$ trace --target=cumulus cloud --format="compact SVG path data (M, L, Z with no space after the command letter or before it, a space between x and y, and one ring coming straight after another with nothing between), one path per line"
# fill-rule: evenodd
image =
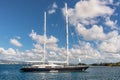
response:
M36 31L35 33L33 29L32 31L33 32L28 35L33 39L31 40L33 40L37 42L38 43L42 43L40 44L44 43L44 36L38 35L37 35Z
M46 55L47 53L46 58L47 56L49 60L57 59L56 60L58 59L57 56L55 57L54 58L55 54L61 53L62 51L58 46L57 41L58 43L58 39L55 37L51 35L52 36L47 37L49 36L46 36L46 42L45 40L46 44ZM43 49L44 51L43 47L44 41L44 35L40 35L35 32L34 31L33 29L29 36L33 39L32 40L36 41L35 42L34 47L34 49L32 49L33 52L38 53L42 55L44 53ZM53 57L53 53L55 53L54 55ZM52 53L52 54L51 55L51 53ZM61 59L62 59L62 58L61 57Z
M78 24L78 27L77 25L76 29L79 35L81 35L85 38L83 39L90 40L104 40L106 37L105 33L103 31L103 27L101 26L93 25L93 27L89 29L86 29L82 24Z
M0 48L0 53L6 55L15 55L16 53L14 49L10 48L7 50L3 49L5 48Z
M69 21L71 24L75 25L79 23L89 24L97 22L95 21L97 20L93 20L96 18L102 16L111 16L109 15L113 14L114 11L115 10L106 5L108 4L107 1L95 0L83 0L85 1L81 1L77 2L74 8L70 8L68 9ZM61 9L63 10L63 14L65 15L65 8Z
M92 25L94 26L89 29L85 28L83 25L79 24L77 27L77 30L78 34L83 36L85 40L97 42L97 41L101 41L101 43L97 44L99 50L100 50L107 53L113 53L114 54L115 53L116 54L120 52L120 49L119 51L120 47L120 36L118 32L118 31L115 30L110 32L106 34L105 32L104 34L103 27L102 26Z
M120 60L120 54L115 54L111 53L107 54L103 52L102 54L102 58L101 61L104 62L119 62Z
M100 41L98 40L102 41L107 40L114 37L118 36L118 31L115 30L108 33L105 33L103 29L103 26L94 25L90 28L88 29L84 26L82 24L78 24L76 28L77 33L82 36L83 36L85 40L93 40Z
M34 31L33 29L31 34L30 32L30 35L29 35L32 39L38 43L43 44L44 42L44 36L43 35L39 35L35 32ZM46 35L46 44L53 44L58 42L58 39L51 35L52 36L48 37Z
M99 47L101 47L99 48L105 52L112 53L119 53L120 51L120 36L118 35L119 36L114 36L111 38L102 42Z
M10 43L15 46L20 47L22 47L22 44L16 39L10 39Z
M54 2L51 9L47 12L50 14L51 14L55 13L57 8L58 8L57 4Z
M17 61L32 61L30 60L35 61L33 60L37 61L41 59L42 59L42 57L43 55L38 52L36 52L32 49L33 50L28 50L22 51L24 52L17 50L19 49L16 50L12 48L5 49L1 47L0 48L0 55L1 55L0 59L6 60Z
M111 29L117 29L117 25L115 24L117 24L117 20L115 21L113 21L108 18L106 18L106 20L105 24L109 27L111 27Z
M17 58L17 57L16 54L17 56L16 50L15 50L12 48L5 49L1 47L0 48L0 59L7 60L16 60ZM16 56L16 57L15 58L15 56Z
M99 61L102 57L100 53L100 52L93 48L92 47L90 43L88 41L87 43L82 41L81 43L80 41L80 45L74 45L74 46L71 50L70 48L70 52L72 56L71 57L72 59L71 60L77 59L77 62L79 58L80 59L82 63L83 62L88 63L101 62Z

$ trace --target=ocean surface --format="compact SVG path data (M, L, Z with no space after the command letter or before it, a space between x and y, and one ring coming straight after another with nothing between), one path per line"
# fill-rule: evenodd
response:
M0 80L120 80L120 67L92 67L88 68L85 72L68 72L62 73L64 72L58 73L45 73L35 72L37 73L33 72L35 73L31 72L21 72L19 69L24 65L18 65L4 64L0 64Z

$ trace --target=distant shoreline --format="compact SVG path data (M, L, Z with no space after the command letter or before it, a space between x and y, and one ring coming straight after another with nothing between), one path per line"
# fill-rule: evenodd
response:
M112 66L110 67L115 66L116 66L120 67L120 62L116 62L118 63L95 63L90 65L93 66Z

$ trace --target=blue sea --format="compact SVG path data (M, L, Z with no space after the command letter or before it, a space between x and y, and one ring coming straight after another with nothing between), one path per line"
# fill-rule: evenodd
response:
M67 72L63 73L65 72L57 73L45 73L35 72L37 73L33 72L35 73L31 72L21 72L20 69L23 65L18 65L4 64L0 64L0 80L120 80L120 67L92 67L88 68L85 72Z

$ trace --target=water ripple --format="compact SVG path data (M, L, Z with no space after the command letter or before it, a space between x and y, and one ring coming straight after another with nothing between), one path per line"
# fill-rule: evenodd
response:
M19 69L23 66L19 65L0 65L0 80L120 80L120 67L91 67L85 72L76 72L60 73L30 73L20 72Z

